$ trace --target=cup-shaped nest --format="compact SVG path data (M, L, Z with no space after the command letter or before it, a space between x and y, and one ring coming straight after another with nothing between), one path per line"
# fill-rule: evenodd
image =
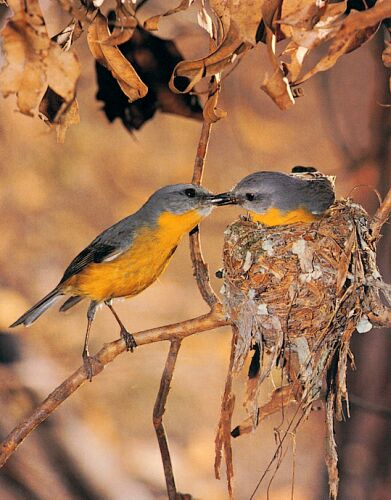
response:
M267 227L244 217L229 226L225 234L224 257L224 302L226 312L232 322L237 336L234 347L232 372L240 371L250 351L254 351L249 371L248 404L256 412L259 386L277 363L284 368L302 402L310 403L319 396L323 378L335 355L339 374L338 416L342 416L341 400L346 398L345 375L347 359L350 355L349 340L354 331L367 332L373 327L368 317L374 301L379 301L379 289L385 288L376 264L376 243L371 233L369 216L362 207L348 200L336 202L319 220L312 223L300 223L275 227ZM258 417L254 414L254 422Z

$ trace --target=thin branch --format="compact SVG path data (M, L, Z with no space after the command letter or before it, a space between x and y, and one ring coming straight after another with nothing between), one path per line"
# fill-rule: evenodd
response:
M163 417L173 375L181 343L181 340L173 340L171 343L165 366L161 380L159 391L156 400L153 413L153 421L162 459L166 483L167 492L169 500L177 500L178 498L172 466L167 438L163 422Z
M197 285L202 296L206 303L213 309L219 304L219 300L212 288L210 282L208 266L205 262L203 256L201 247L199 227L190 235L190 248L191 258L193 263L194 275L196 279Z
M389 217L391 212L391 187L387 194L382 203L376 212L373 218L371 226L373 236L376 240L379 237L381 229Z
M199 228L197 227L190 235L190 250L194 273L198 288L205 302L213 309L219 302L219 300L212 288L210 282L208 267L204 260L201 247ZM201 185L204 169L205 159L206 157L212 124L205 120L204 120L198 145L194 166L192 181L193 184Z
M0 449L0 467L2 467L24 439L76 390L88 380L84 367L80 367L48 396L25 420L12 430L3 442ZM216 306L213 311L193 319L165 326L138 332L133 334L138 346L166 340L181 339L199 332L210 330L228 324L220 306ZM101 372L107 364L111 363L117 356L126 350L125 341L119 339L104 346L95 356L96 362L93 367L94 376Z
M208 122L204 120L199 141L194 165L192 181L193 184L201 185L204 171L204 167L209 141L212 123Z

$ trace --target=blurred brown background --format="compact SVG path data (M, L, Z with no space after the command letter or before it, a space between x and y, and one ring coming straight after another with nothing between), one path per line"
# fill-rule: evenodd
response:
M0 328L16 338L22 355L17 362L2 367L0 435L5 436L33 406L80 365L85 323L85 303L62 316L53 308L28 330L7 331L8 325L56 284L70 260L103 229L137 209L153 191L165 184L190 181L201 123L159 113L132 137L118 121L109 125L94 98L96 90L93 62L82 39L76 44L83 68L78 95L81 111L81 125L70 128L64 145L59 145L43 123L18 114L11 98L0 101L1 201L0 280ZM266 169L289 171L293 165L314 165L326 173L337 175L338 196L347 196L355 185L365 185L352 193L373 214L378 202L370 186L377 186L383 194L390 182L389 154L390 110L377 104L387 102L387 77L380 58L382 43L379 36L363 48L341 59L335 68L307 83L294 108L283 114L259 89L265 70L266 48L260 47L248 54L236 70L224 81L221 103L229 116L214 126L207 161L205 185L215 192L225 191L251 171ZM0 498L5 499L40 498L75 498L140 499L165 498L164 477L151 417L168 346L164 343L139 348L132 354L123 354L98 377L82 387L21 446L0 475ZM229 356L230 330L222 329L193 336L183 342L165 417L178 489L193 494L195 498L219 500L227 498L224 480L218 481L213 477L214 437ZM385 498L390 453L386 446L387 417L352 405L352 419L338 426L342 471L341 498ZM163 277L138 297L118 304L117 311L131 332L193 317L207 311L193 279L187 240L183 241ZM323 457L323 410L312 414L296 435L295 500L326 498ZM368 401L387 406L387 351L390 339L378 331L356 337L357 372L351 377L352 393ZM275 450L273 430L282 420L278 415L264 423L255 434L233 441L237 500L248 498ZM213 275L220 266L224 227L239 214L239 209L222 207L202 224L203 249ZM178 46L188 58L200 54L207 43L206 35L193 24L189 32L185 15L178 15L176 20L163 21L166 35L175 36ZM101 310L94 324L91 343L92 353L118 336L118 329L109 311ZM270 489L270 499L291 498L292 455L289 451ZM382 270L390 281L388 254L384 240ZM244 412L238 402L234 423L240 422ZM255 498L267 498L264 486ZM222 285L213 277L215 290Z

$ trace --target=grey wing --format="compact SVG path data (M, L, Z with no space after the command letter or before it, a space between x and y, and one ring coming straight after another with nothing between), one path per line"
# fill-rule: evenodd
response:
M335 201L335 191L333 186L331 182L326 178L316 179L312 181L308 181L310 185L309 188L310 188L309 192L308 207L312 213L317 214L321 214L327 210Z
M118 257L128 249L133 239L134 233L134 225L129 217L115 224L103 232L82 251L74 258L65 271L60 283L64 282L74 275L78 273L91 263L98 263L111 261Z

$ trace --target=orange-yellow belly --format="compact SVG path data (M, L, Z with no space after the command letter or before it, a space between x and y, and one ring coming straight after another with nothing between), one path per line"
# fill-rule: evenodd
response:
M276 208L271 208L266 212L262 214L257 213L249 211L251 217L254 221L259 222L265 225L270 226L274 226L291 224L301 222L311 222L319 219L319 216L313 214L304 208L300 208L292 211L287 212L283 212Z
M128 297L136 295L153 283L166 268L182 236L199 223L202 217L196 210L182 215L174 215L166 212L160 216L156 227L143 229L139 231L130 248L124 253L112 261L90 264L79 273L71 277L64 285L64 292L73 294L86 296L93 300L101 301L117 297Z

